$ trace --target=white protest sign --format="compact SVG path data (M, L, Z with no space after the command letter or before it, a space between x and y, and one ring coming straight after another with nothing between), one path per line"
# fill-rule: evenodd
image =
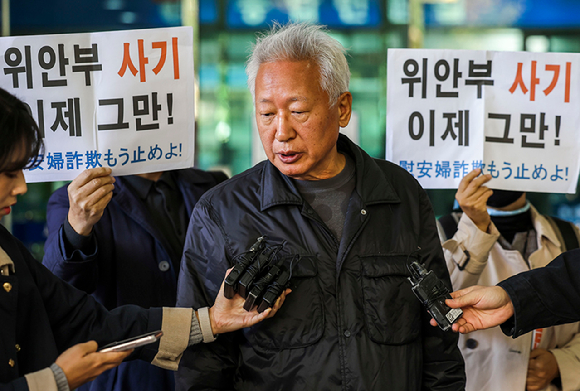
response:
M9 37L0 38L0 66L0 86L26 102L44 135L45 149L42 163L38 168L24 171L28 182L41 182L73 179L85 169L103 166L112 167L114 175L134 174L184 168L194 166L194 101L192 28L188 27L168 28L96 33Z
M388 49L387 101L387 129L386 158L405 168L426 188L457 188L462 177L474 168L480 168L493 176L489 187L508 190L566 193L575 193L580 165L580 54L413 49Z

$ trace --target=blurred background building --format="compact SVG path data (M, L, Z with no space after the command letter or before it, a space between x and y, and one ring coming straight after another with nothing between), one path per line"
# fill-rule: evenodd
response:
M354 117L346 133L373 157L385 157L386 75L387 48L431 48L552 52L580 52L580 0L241 0L1 0L2 35L29 35L120 30L190 25L194 30L194 49L197 90L196 108L196 166L203 169L221 168L233 175L243 171L264 158L255 128L251 96L246 86L245 61L257 33L266 29L275 22L310 21L327 25L334 36L349 50L352 75L350 89L354 98ZM5 224L24 242L38 258L42 258L45 235L46 202L52 191L64 183L30 184L28 193L20 199ZM529 194L529 198L544 213L558 216L580 224L580 200L577 195L547 194ZM452 207L455 190L429 190L437 216L448 213Z

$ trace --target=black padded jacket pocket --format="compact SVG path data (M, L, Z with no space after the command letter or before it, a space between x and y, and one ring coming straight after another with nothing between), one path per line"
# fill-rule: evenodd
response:
M324 312L321 294L317 276L316 256L302 256L301 260L294 266L290 285L292 292L274 317L266 320L245 331L246 336L254 348L262 349L270 351L305 347L316 343L322 336L324 328Z
M366 328L372 341L377 343L398 345L408 343L414 340L421 334L421 306L411 289L411 285L407 278L411 275L407 268L407 263L413 260L406 254L400 255L376 256L369 256L361 257L361 265L363 306Z

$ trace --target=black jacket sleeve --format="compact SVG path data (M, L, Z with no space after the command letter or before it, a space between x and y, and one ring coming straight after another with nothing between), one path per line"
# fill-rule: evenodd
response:
M19 378L14 380L9 383L4 383L0 384L0 391L29 391L28 383L27 382L24 376Z
M561 254L545 267L536 269L513 276L497 284L509 294L514 307L514 317L501 326L504 333L515 338L534 329L566 323L576 322L580 320L580 249L575 249Z
M458 335L451 332L444 332L440 328L430 326L429 321L431 317L425 309L422 319L423 345L423 382L422 389L446 391L457 390L464 390L466 378L463 358L457 345ZM447 286L451 291L451 284L449 274L445 262L436 227L436 223L431 205L426 192L418 186L418 197L421 220L420 225L419 242L421 258L428 269L433 271Z

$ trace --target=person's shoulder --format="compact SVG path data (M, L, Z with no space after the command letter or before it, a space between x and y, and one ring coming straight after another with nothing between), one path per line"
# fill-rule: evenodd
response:
M381 170L384 174L387 179L395 184L397 183L400 184L404 183L410 185L419 186L419 184L415 177L406 169L390 161L383 159L376 158L372 158L373 160Z
M388 160L377 158L372 158L375 163L382 169L387 171L391 171L394 173L402 175L408 175L412 177L412 176L407 170L396 164Z
M192 183L219 183L224 181L229 178L226 173L222 171L218 171L204 170L191 167L193 168L179 169L173 171L179 180L183 180Z
M53 191L49 198L49 205L53 202L59 202L65 200L68 204L68 187L70 183L70 182L65 183L65 184Z
M226 181L220 183L213 187L204 194L200 200L200 201L213 203L233 197L248 196L255 195L260 186L264 165L264 161L246 170L239 174L233 176Z

